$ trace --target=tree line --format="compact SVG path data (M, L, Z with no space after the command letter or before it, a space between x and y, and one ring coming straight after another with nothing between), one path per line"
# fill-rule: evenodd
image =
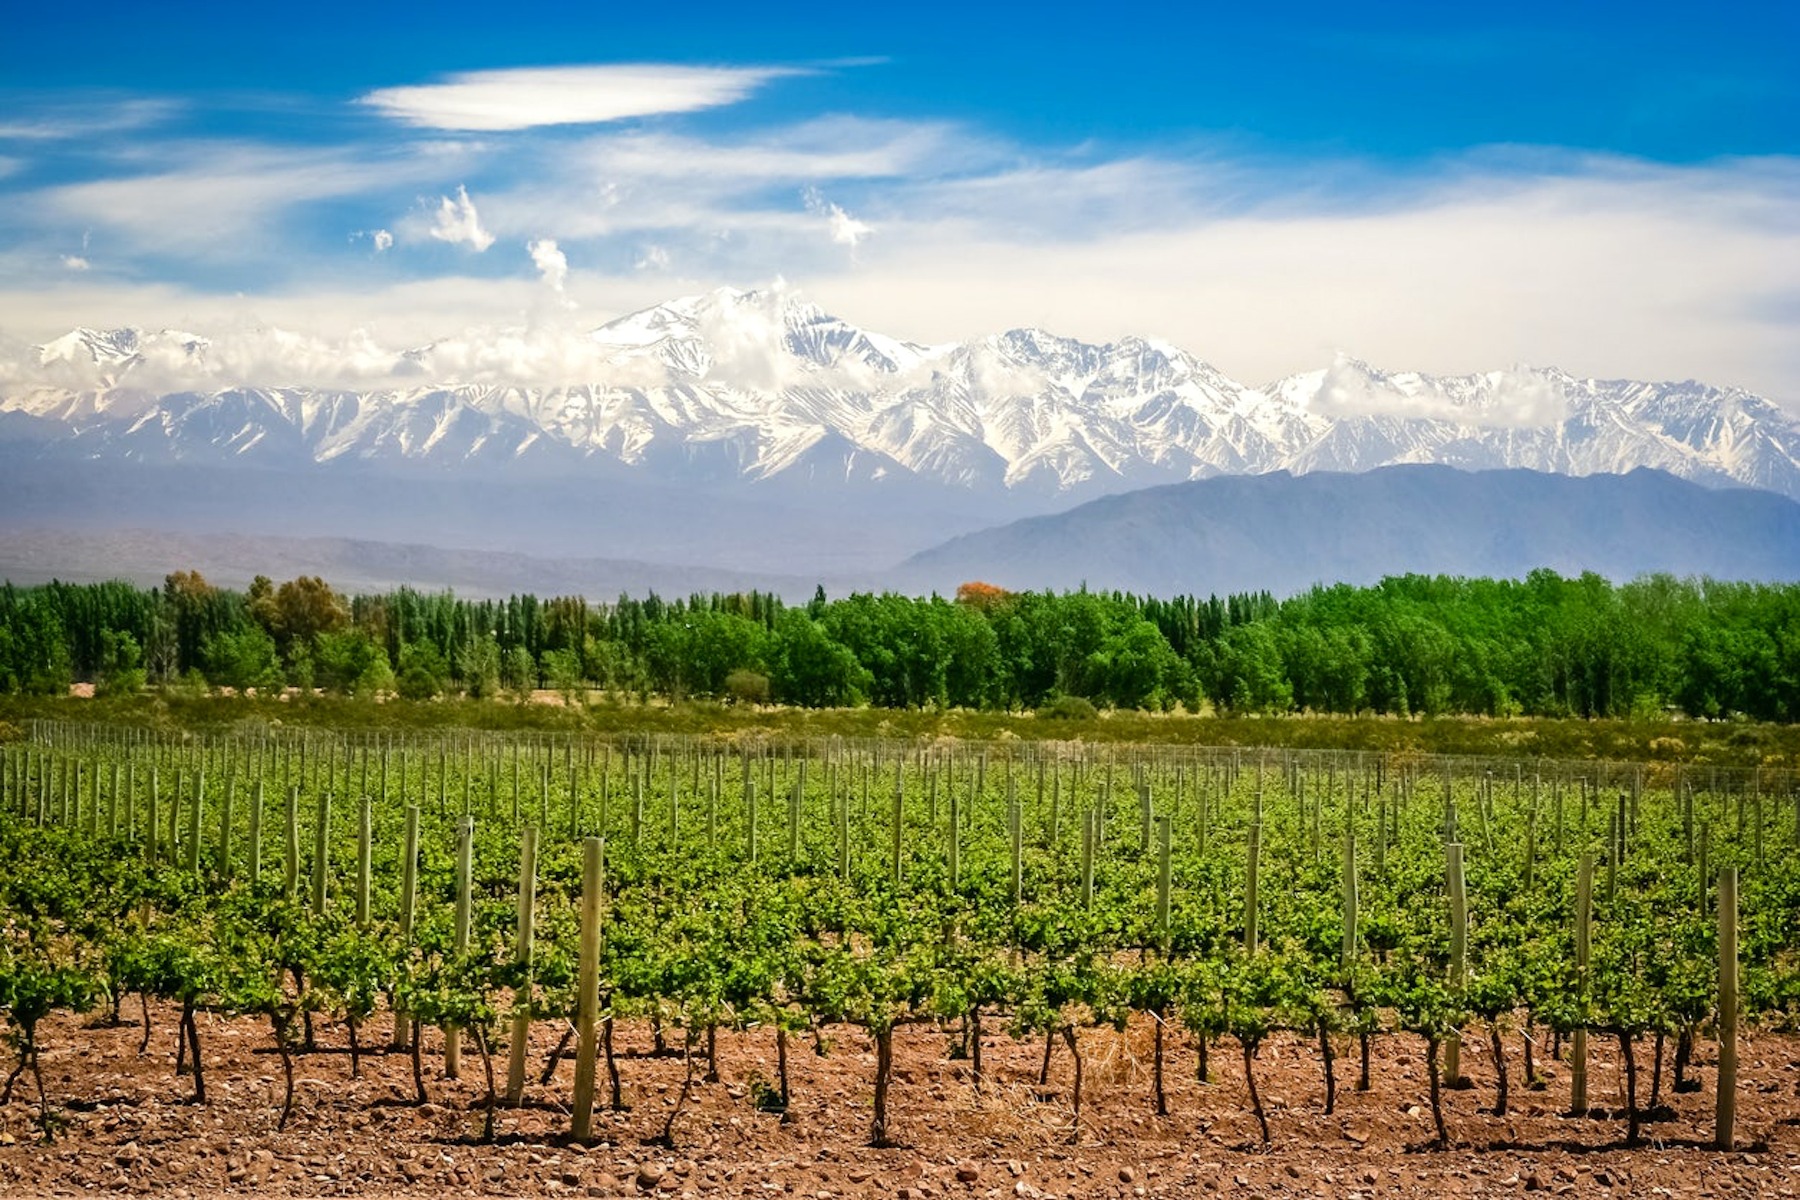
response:
M479 698L553 687L576 699L592 692L807 706L957 707L1086 713L1089 707L1284 712L1622 717L1662 714L1800 720L1800 585L1735 583L1652 575L1624 584L1539 570L1520 580L1404 575L1369 586L1333 585L1279 601L1267 593L1158 599L1115 592L1015 593L972 582L951 597L860 594L791 606L768 592L629 598L606 604L573 597L478 600L408 589L347 597L319 578L255 579L245 592L216 587L194 572L174 572L159 589L121 582L0 587L0 691L55 694L82 680L108 694L161 686L269 691L289 687L423 699L457 692Z

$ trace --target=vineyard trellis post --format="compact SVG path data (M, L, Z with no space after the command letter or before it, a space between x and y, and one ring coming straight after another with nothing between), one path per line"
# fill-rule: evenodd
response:
M468 952L472 909L472 861L475 822L473 817L465 815L458 822L455 874L454 953L459 957ZM455 1023L444 1026L444 1069L446 1077L452 1080L458 1079L460 1070L461 1030Z
M591 1140L596 1060L596 1031L599 1003L599 965L604 879L604 838L589 837L583 841L583 857L576 1023L577 1053L571 1132L572 1141L585 1143Z
M522 1098L532 1010L533 981L532 976L536 911L536 866L538 831L535 825L526 825L521 832L515 960L520 972L520 982L514 994L514 1012L507 1081L506 1102L516 1106Z
M1586 1025L1591 949L1591 922L1593 859L1591 852L1584 852L1580 858L1577 873L1574 922L1574 941L1577 991L1580 1004L1579 1020L1570 1036L1570 1115L1585 1116L1588 1111L1587 1078L1587 1030Z
M1734 1147L1738 1055L1739 993L1738 929L1738 868L1732 866L1721 869L1718 881L1718 990L1719 994L1717 1087L1715 1102L1715 1147L1726 1152Z

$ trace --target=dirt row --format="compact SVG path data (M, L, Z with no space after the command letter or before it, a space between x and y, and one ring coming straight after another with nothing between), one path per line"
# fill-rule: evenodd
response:
M1355 1091L1354 1043L1343 1044L1336 1110L1327 1116L1317 1044L1279 1036L1265 1043L1255 1067L1273 1135L1265 1147L1251 1111L1236 1043L1214 1045L1208 1082L1197 1079L1195 1047L1185 1035L1171 1038L1165 1074L1169 1116L1153 1113L1150 1025L1082 1032L1083 1108L1078 1129L1071 1119L1072 1060L1059 1042L1047 1086L1037 1084L1043 1045L989 1032L983 1041L983 1087L976 1093L968 1060L949 1057L949 1032L910 1026L897 1034L890 1120L898 1147L869 1148L875 1056L862 1032L840 1027L791 1041L792 1104L786 1121L754 1104L775 1079L774 1035L764 1029L719 1035L717 1082L701 1082L674 1122L672 1145L657 1145L685 1071L680 1054L656 1056L648 1025L621 1026L618 1041L627 1112L599 1111L594 1145L567 1143L574 1062L561 1060L549 1085L536 1083L560 1031L547 1022L534 1028L532 1079L522 1107L497 1112L495 1143L481 1144L484 1092L481 1059L468 1047L459 1081L442 1078L439 1038L428 1030L424 1057L429 1103L416 1105L410 1055L371 1055L353 1078L343 1028L321 1021L316 1051L296 1058L296 1107L285 1131L277 1131L283 1075L266 1024L245 1018L200 1019L208 1104L191 1103L192 1080L175 1076L175 1012L153 1008L149 1050L135 1021L111 1029L59 1016L42 1028L44 1079L53 1111L51 1142L43 1142L29 1073L0 1112L0 1195L120 1194L170 1196L557 1196L998 1198L1181 1196L1220 1193L1249 1196L1800 1195L1800 1037L1754 1036L1742 1047L1738 1150L1712 1151L1711 1050L1700 1054L1698 1093L1668 1094L1639 1147L1626 1148L1617 1045L1592 1039L1589 1117L1567 1116L1567 1067L1539 1056L1543 1088L1523 1088L1519 1034L1506 1040L1513 1086L1508 1115L1492 1116L1495 1073L1485 1038L1465 1045L1462 1063L1474 1086L1445 1093L1452 1147L1435 1150L1421 1044L1397 1035L1375 1040L1370 1091ZM386 1041L384 1020L364 1040Z

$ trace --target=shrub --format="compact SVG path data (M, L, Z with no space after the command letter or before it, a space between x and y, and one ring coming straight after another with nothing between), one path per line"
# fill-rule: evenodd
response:
M769 701L771 688L769 676L747 669L738 669L729 672L724 681L726 694L732 703L762 705Z
M1036 717L1041 720L1095 720L1099 714L1094 704L1084 697L1068 695L1056 696L1037 710Z

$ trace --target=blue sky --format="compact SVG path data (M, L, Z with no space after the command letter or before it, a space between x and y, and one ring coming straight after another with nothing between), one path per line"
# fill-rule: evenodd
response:
M473 329L568 331L701 287L786 280L845 318L904 337L936 341L1033 323L1096 340L1135 331L1165 336L1252 383L1347 352L1389 365L1445 371L1552 362L1584 374L1706 378L1800 400L1800 4L1563 4L1464 5L900 6L307 5L41 6L14 15L0 50L0 338L39 339L78 322L289 328L317 340L309 357L260 365L292 382L351 339L396 344Z

